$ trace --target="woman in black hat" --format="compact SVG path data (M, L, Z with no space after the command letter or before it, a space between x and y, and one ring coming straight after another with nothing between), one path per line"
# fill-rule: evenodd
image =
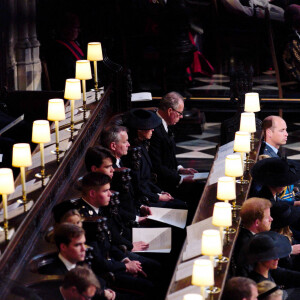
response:
M287 237L284 236L272 231L255 234L248 244L246 250L247 260L254 265L254 270L249 275L249 277L258 283L267 280L271 281L279 285L284 286L284 291L285 299L300 299L300 272L290 270L283 268L278 268L278 263L279 259L290 255L291 251L291 245Z
M253 166L251 170L251 174L256 183L262 185L262 189L256 193L259 193L251 196L255 197L259 197L268 199L272 202L277 202L277 195L283 192L287 186L297 183L300 179L300 165L294 161L281 158L268 158L259 161ZM286 203L297 206L300 205L300 201L282 201Z
M132 170L133 181L133 185L136 189L137 194L141 196L147 197L150 202L150 206L170 208L185 209L187 208L186 203L178 199L174 199L170 194L161 190L155 183L153 179L153 174L151 173L152 165L148 150L153 130L161 124L161 119L152 111L141 109L133 109L123 116L124 125L129 129L129 139L131 147L141 147L141 153L140 166L138 170Z
M283 201L278 199L277 194L282 192L286 186L297 183L300 179L300 168L299 164L291 160L276 158L268 158L258 162L252 167L251 172L254 181L262 185L261 190L253 196L269 199L272 202L271 215L276 223L278 219L280 223L283 217L284 210L282 207L288 204L291 208L292 212L295 217L291 223L291 227L295 239L298 243L300 240L300 206L299 208L300 201ZM277 216L273 216L275 208L278 208L278 212Z

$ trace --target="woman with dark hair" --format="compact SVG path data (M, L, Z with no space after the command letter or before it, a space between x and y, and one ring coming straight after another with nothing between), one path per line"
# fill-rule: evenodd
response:
M279 259L289 256L292 250L290 242L288 238L278 233L272 231L268 231L255 234L246 247L246 254L248 261L254 265L254 270L248 276L257 283L267 280L274 282L276 285L284 286L283 299L300 299L300 272L290 270L278 267L278 263Z
M126 162L127 166L132 168L133 185L136 189L136 193L140 196L147 197L151 206L168 208L187 209L186 203L181 200L175 199L168 193L163 191L156 185L154 180L155 176L151 173L152 169L152 163L148 151L152 134L155 128L161 124L161 119L152 111L141 109L134 109L124 115L123 120L124 124L129 130L128 135L131 148L140 147L140 153L141 155L139 163L139 167L135 171L129 163L133 160L129 156Z

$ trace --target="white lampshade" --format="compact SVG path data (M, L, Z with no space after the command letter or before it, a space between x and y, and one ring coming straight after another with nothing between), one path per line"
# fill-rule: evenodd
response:
M13 145L12 165L12 166L17 167L27 167L32 165L32 161L30 145L27 143L18 143Z
M78 79L67 79L65 85L64 97L65 99L74 100L80 100L81 98L81 87L80 80Z
M225 176L234 177L238 177L243 176L243 166L241 158L242 157L238 154L230 154L232 155L227 155L225 161Z
M217 199L220 200L227 201L236 199L236 187L235 178L226 176L222 177L221 176L218 180L217 189Z
M49 121L43 120L37 120L33 122L32 137L32 142L37 143L45 143L50 142L51 138L50 137L50 128Z
M259 93L246 93L245 96L245 109L244 107L245 112L256 112L260 111Z
M60 121L65 119L65 112L64 101L61 99L50 99L48 102L48 115L47 119L51 121Z
M192 281L192 285L194 285L202 287L213 286L214 284L214 269L213 265L211 261L207 259L199 259L194 262L193 267Z
M197 294L186 294L185 296L184 294L183 300L203 300L203 297L201 295Z
M14 185L14 181L12 169L8 168L0 168L0 194L3 195L7 195L13 193L15 189Z
M237 131L235 134L234 147L234 151L239 152L246 152L246 153L250 152L250 133L248 132Z
M88 42L87 55L87 59L91 61L101 61L103 60L102 47L100 42L90 42L89 44Z
M75 78L78 79L83 80L87 80L92 78L90 62L89 60L77 60L76 63L76 73Z
M203 255L214 256L221 255L222 253L222 248L220 232L218 230L210 229L208 230L204 230L202 234L201 249L202 256Z
M256 128L255 115L253 112L243 112L245 113L241 113L240 126L240 131L242 131L252 133L256 132Z
M219 227L228 227L232 226L232 208L230 204L228 203L222 202L218 202L214 204L213 216L212 219L212 224Z

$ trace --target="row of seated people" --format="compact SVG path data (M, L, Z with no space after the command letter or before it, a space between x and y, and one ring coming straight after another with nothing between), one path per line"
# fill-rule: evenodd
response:
M264 139L260 152L262 159L255 164L251 170L253 181L249 199L244 202L240 210L241 226L231 262L231 276L242 276L229 280L223 295L223 300L256 299L299 299L300 293L300 250L300 245L298 241L300 226L300 214L297 197L293 191L294 185L300 181L300 166L297 162L285 159L278 148L286 143L288 135L286 122L278 116L269 116L263 122ZM246 297L244 293L247 289L242 292L243 286L253 286ZM257 293L256 282L259 288L268 286L267 290Z
M184 106L183 98L173 91L165 96L157 113L141 109L132 110L124 114L122 118L122 125L108 124L101 134L98 144L88 149L85 156L85 163L87 172L83 177L78 179L77 187L81 193L81 198L63 201L55 206L53 210L55 222L53 237L49 239L54 241L59 252L51 262L39 268L39 273L49 275L63 275L68 271L75 268L77 264L89 258L89 264L101 283L103 292L101 298L106 299L163 299L172 271L185 236L184 230L172 227L172 251L168 254L141 255L136 253L147 249L150 245L144 241L132 242L132 228L141 226L146 227L157 227L158 225L147 220L147 216L151 214L151 207L160 207L189 210L189 223L192 217L196 206L200 198L201 184L193 180L194 169L186 169L178 165L175 154L175 143L169 125L174 125L181 119ZM86 243L89 247L92 256L86 254ZM155 182L152 171L157 174ZM131 167L131 173L125 166ZM189 185L195 192L184 185ZM189 176L181 177L180 173ZM180 195L185 197L179 199Z

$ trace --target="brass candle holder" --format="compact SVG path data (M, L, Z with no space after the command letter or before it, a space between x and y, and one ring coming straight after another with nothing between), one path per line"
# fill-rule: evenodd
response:
M77 60L76 63L76 73L75 77L76 79L80 79L82 84L83 102L83 110L82 108L83 113L83 117L84 123L86 120L86 114L87 110L86 101L86 80L92 79L90 61L88 60Z
M98 87L98 76L97 65L97 61L101 61L103 60L102 47L100 42L90 42L89 44L88 42L87 54L87 58L89 61L93 61L94 67L94 84L95 88L94 89L95 93L95 97L98 102L99 98L98 95L100 91L100 90Z

